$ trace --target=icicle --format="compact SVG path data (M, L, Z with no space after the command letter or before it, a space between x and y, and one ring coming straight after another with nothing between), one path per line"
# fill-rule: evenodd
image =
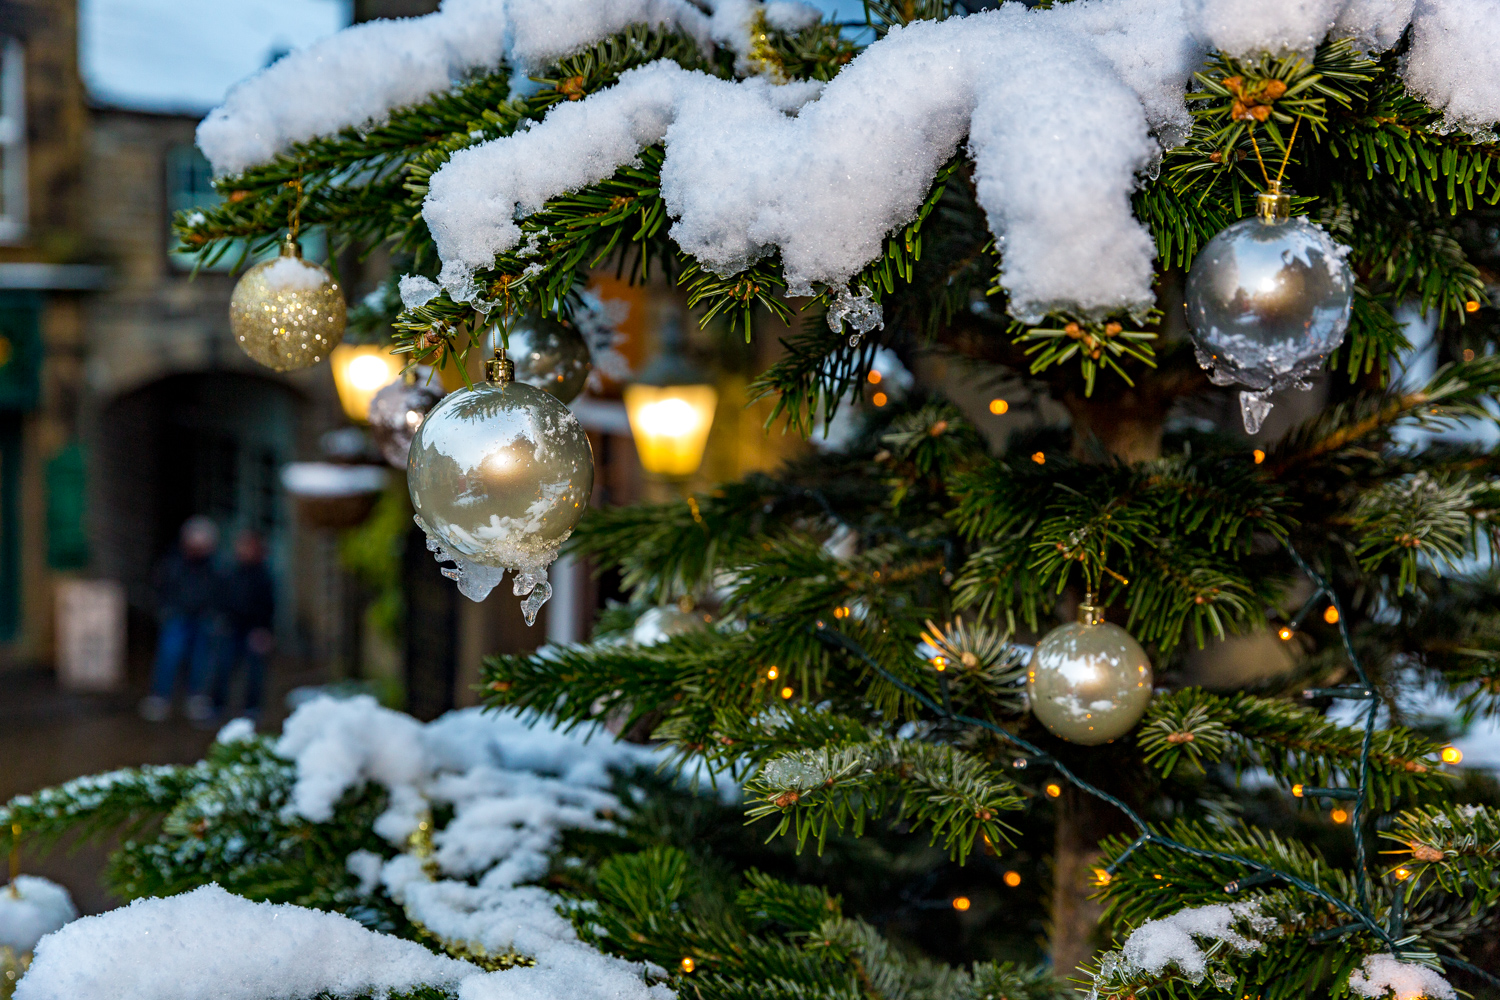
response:
M517 596L529 595L521 606L527 625L532 626L540 609L550 598L552 589L544 568L540 573L518 570L513 583L513 594Z
M440 571L444 577L456 582L460 593L474 602L482 602L503 579L506 569L477 563L454 551L432 532L420 518L415 518L426 535L426 545L438 563L453 562L454 567L440 566Z
M1265 418L1273 407L1270 390L1260 392L1244 391L1240 392L1240 399L1243 421L1247 433L1254 434L1258 432Z

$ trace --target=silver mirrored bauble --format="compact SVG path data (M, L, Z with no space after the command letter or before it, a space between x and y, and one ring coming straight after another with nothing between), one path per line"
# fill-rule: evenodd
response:
M278 372L306 368L322 360L342 339L346 321L346 308L342 290L325 268L302 259L296 240L288 239L282 245L280 257L254 265L240 278L231 295L230 323L235 342L255 361Z
M526 317L515 319L508 333L507 355L514 365L516 380L546 391L565 404L570 402L581 393L592 367L590 350L583 336L575 327L542 317ZM496 333L491 348L501 346Z
M458 582L460 591L475 601L483 600L509 569L515 570L514 593L531 595L522 607L529 625L551 592L545 571L586 510L593 484L593 457L586 433L573 414L555 398L522 382L492 381L450 394L429 412L416 431L408 457L408 485L416 516L437 556L455 561L458 569L443 571Z
M1151 663L1139 643L1124 629L1106 622L1088 623L1089 608L1085 608L1085 620L1054 628L1036 645L1027 675L1027 688L1033 714L1056 736L1082 745L1096 745L1115 739L1133 728L1145 711L1152 694L1153 675Z
M1286 219L1286 196L1262 195L1261 214L1228 227L1212 239L1196 257L1187 280L1186 308L1200 365L1209 370L1214 384L1244 386L1241 399L1247 432L1254 433L1270 407L1269 394L1276 389L1308 387L1307 379L1342 342L1350 319L1354 281L1346 256L1349 249L1336 243L1322 228L1302 218Z
M415 373L409 373L379 390L372 399L368 417L371 433L386 462L396 468L407 469L409 449L412 439L428 413L445 395L443 387L434 379L430 380Z

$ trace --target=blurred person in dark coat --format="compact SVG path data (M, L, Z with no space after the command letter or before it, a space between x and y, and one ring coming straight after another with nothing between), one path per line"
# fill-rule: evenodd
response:
M213 699L215 712L221 715L227 710L232 679L238 668L243 667L245 676L244 706L240 715L258 720L262 705L266 660L274 645L273 627L275 608L274 583L267 567L264 541L254 531L239 532L234 545L235 563L221 578L217 604L224 633L214 684Z
M166 720L185 665L189 668L185 713L194 720L206 720L212 716L212 704L208 694L214 667L215 612L213 600L219 588L213 559L220 539L217 527L210 518L199 515L188 519L181 527L178 546L164 557L156 568L154 582L160 628L149 693L140 703L139 710L142 717L155 723Z

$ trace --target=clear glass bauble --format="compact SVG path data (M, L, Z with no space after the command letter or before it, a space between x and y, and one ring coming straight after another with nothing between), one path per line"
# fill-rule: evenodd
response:
M1152 695L1153 675L1151 663L1139 643L1124 629L1106 622L1091 624L1079 622L1063 625L1049 632L1036 646L1027 673L1027 688L1032 712L1053 735L1084 745L1097 745L1113 740L1133 728L1145 712Z
M1351 316L1354 277L1346 258L1349 249L1338 244L1322 228L1303 218L1264 218L1259 216L1233 224L1214 237L1195 258L1186 285L1186 309L1199 361L1216 385L1242 385L1241 403L1247 431L1254 434L1270 407L1268 396L1273 390L1308 386L1307 379L1343 341Z
M515 571L514 594L531 596L521 605L529 625L552 592L545 571L585 512L592 490L594 469L591 447L584 429L566 407L549 394L520 382L486 382L448 395L430 411L415 432L408 456L408 485L417 520L437 557L455 562L458 568L443 570L471 600L482 601L510 569Z
M371 434L385 461L393 467L403 469L407 468L410 445L415 434L427 415L446 393L436 380L417 374L415 378L401 377L379 390L372 399L368 416Z
M342 339L346 321L346 306L341 288L325 268L302 259L296 241L284 241L279 257L252 266L240 279L233 290L230 305L230 326L236 343L255 361L278 372L306 368L323 360Z
M515 319L508 333L507 354L513 363L515 380L546 391L565 404L569 403L581 393L592 368L591 352L583 336L575 327L544 317L526 317ZM502 346L496 333L492 338L491 349Z

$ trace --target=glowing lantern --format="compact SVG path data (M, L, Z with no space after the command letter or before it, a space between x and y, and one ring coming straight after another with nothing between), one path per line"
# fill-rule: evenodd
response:
M683 356L684 340L679 323L674 318L664 327L661 339L662 353L645 369L639 380L624 389L624 401L633 437L642 466L649 473L670 479L683 479L695 473L702 461L717 402L717 391Z
M333 349L330 356L332 370L340 402L347 416L354 421L367 422L372 399L376 393L399 376L402 366L401 362L389 352L388 346L340 344Z

